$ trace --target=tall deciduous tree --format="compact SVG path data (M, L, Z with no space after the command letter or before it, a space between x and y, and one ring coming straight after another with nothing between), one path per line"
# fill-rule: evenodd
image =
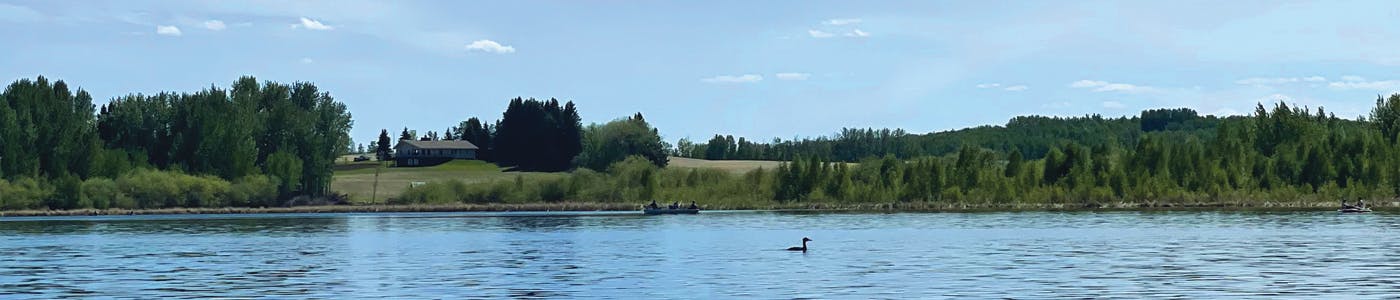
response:
M584 149L575 162L578 166L596 170L603 170L614 163L619 162L630 156L641 156L659 167L665 167L668 161L665 149L658 131L650 126L639 113L631 117L617 120L601 125L591 125L584 130Z

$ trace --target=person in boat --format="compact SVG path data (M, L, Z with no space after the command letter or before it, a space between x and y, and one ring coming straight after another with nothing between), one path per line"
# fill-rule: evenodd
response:
M698 209L698 207L695 201L691 201L693 202L689 205L688 209Z
M1363 199L1358 198L1356 207L1359 209L1364 209L1366 206Z
M647 208L652 209L656 209L660 207L654 199L651 203L646 206Z
M1341 201L1341 205L1342 209L1350 209L1354 208L1354 207L1348 204L1345 199L1342 199Z
M680 208L680 205L678 201L674 202L668 207L671 209L676 209Z

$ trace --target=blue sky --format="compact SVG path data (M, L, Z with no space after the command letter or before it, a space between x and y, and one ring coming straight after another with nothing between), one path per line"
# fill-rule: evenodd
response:
M1349 119L1366 113L1377 95L1400 92L1400 2L1381 1L1088 1L838 1L391 1L0 1L0 79L8 81L40 75L68 81L90 91L101 103L123 94L198 90L212 85L226 87L241 74L265 80L313 82L349 106L356 122L352 137L366 143L382 128L440 131L471 116L498 119L507 99L519 96L571 100L579 105L585 122L603 122L641 112L671 141L684 137L703 141L716 132L762 140L827 135L843 127L898 127L917 133L1001 123L1016 115L1134 115L1143 108L1187 107L1214 114L1250 112L1256 103L1282 101L1326 109Z

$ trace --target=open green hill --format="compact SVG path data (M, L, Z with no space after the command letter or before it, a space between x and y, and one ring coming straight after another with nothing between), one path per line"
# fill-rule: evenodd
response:
M378 202L383 202L386 198L398 196L415 182L452 181L460 181L466 183L479 183L513 179L517 176L531 178L563 176L561 173L519 172L506 172L495 164L477 160L456 160L441 165L426 167L405 168L393 167L378 168L378 197L374 196L376 177L376 162L371 161L340 164L336 166L331 187L334 192L348 194L354 203L368 203L377 198Z

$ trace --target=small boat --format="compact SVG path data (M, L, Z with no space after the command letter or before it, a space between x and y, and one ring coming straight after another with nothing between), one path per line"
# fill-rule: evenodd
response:
M695 208L675 208L677 209L666 208L644 208L643 212L648 215L676 214L698 214L701 209Z
M1371 212L1373 211L1369 208L1348 207L1339 209L1338 208L1338 212L1343 213L1364 213Z

